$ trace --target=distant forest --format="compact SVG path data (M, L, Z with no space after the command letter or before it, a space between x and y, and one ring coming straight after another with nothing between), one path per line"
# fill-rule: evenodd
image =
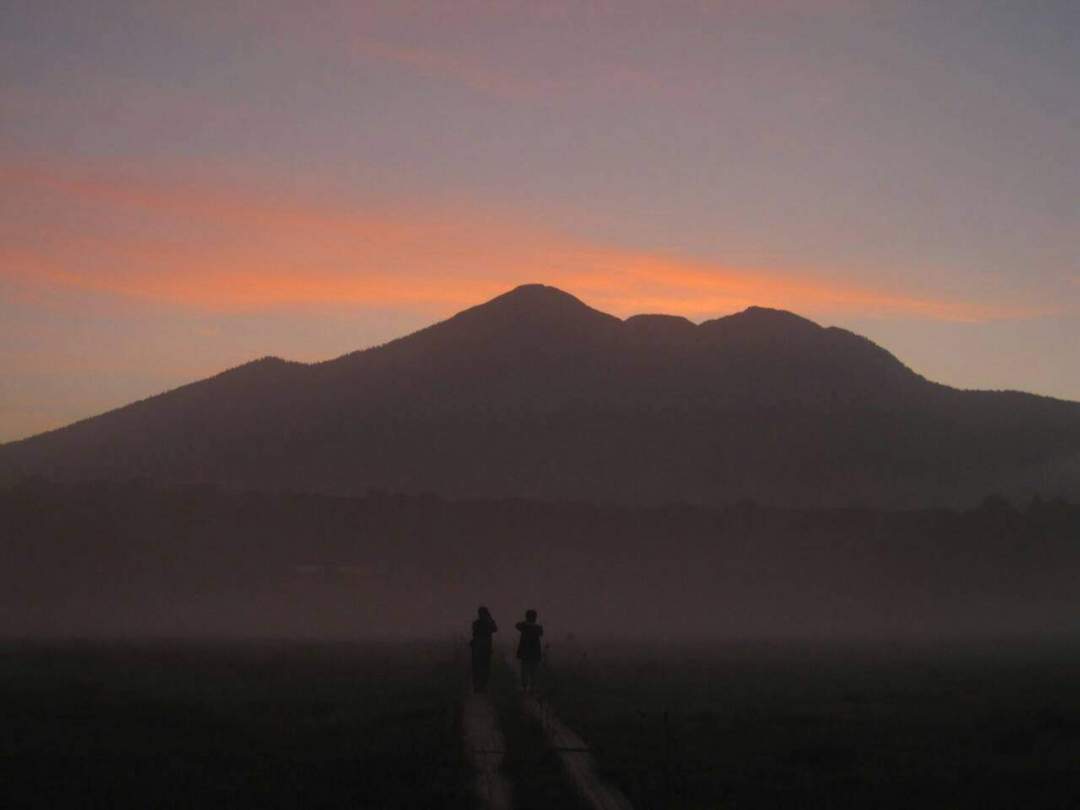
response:
M263 492L239 493L207 487L161 488L146 482L61 484L33 480L0 489L0 632L7 636L190 635L325 637L434 636L462 632L478 603L487 603L508 628L513 614L535 606L555 640L571 633L623 638L863 636L1064 635L1080 631L1080 505L1059 500L1014 504L993 495L971 510L886 511L856 508L816 510L765 508L747 500L723 509L676 505L640 508L516 500L452 500L372 492L362 498Z

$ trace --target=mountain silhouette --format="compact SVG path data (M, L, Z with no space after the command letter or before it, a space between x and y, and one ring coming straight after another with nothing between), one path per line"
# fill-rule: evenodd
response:
M790 312L757 307L696 325L683 318L648 313L620 321L555 288L528 284L401 339L322 363L302 364L269 357L49 433L0 446L0 480L39 476L61 480L150 478L165 483L212 483L227 487L357 494L374 489L462 497L523 497L638 503L688 502L719 505L749 498L770 504L806 506L968 504L993 491L1009 495L1080 495L1080 404L1015 392L962 391L926 380L873 342L843 329L823 327Z

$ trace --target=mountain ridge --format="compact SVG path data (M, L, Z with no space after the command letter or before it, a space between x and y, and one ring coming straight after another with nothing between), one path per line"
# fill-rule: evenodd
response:
M394 341L309 365L268 356L44 434L0 446L0 481L35 475L64 479L149 477L167 482L207 482L230 486L355 494L371 488L461 496L565 498L632 503L683 501L716 504L747 497L781 505L969 503L992 491L1051 495L1080 493L1080 404L1022 393L964 391L928 381L876 343L842 328L824 327L788 311L757 307L697 324L677 316L649 314L620 319L592 308L566 292L543 285L524 285Z

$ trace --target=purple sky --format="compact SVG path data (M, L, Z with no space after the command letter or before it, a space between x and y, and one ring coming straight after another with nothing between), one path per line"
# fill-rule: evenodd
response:
M928 377L963 387L1016 388L1080 400L1080 6L1077 2L741 0L723 3L507 2L409 3L155 2L11 2L0 12L0 442L54 427L267 354L314 361L385 341L526 281L550 282L615 315L664 310L703 320L756 304L785 308L866 334Z

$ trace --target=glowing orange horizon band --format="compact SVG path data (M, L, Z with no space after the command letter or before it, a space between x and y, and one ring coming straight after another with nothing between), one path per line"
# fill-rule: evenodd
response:
M39 199L59 213L41 227L53 235L47 240L0 243L0 273L8 276L222 312L333 305L404 306L437 309L474 304L520 283L541 282L565 288L597 307L624 316L644 311L667 312L700 319L755 305L792 309L963 321L1032 315L1029 308L924 298L817 279L808 274L753 268L735 268L698 260L590 245L512 221L491 221L488 212L401 209L372 211L339 204L268 201L266 194L131 179L127 177L67 169L0 166L0 178L22 198ZM91 223L81 225L71 214L89 215Z

